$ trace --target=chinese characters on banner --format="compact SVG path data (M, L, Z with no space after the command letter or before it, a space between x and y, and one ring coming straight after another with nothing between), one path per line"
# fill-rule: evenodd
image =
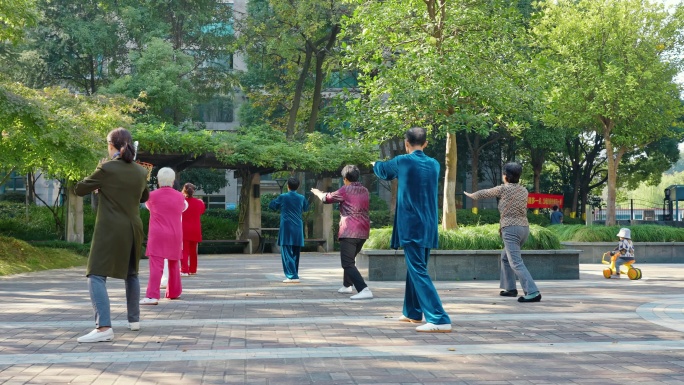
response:
M555 205L559 206L559 208L563 209L563 195L542 194L538 193L529 193L527 207L530 208L551 208Z

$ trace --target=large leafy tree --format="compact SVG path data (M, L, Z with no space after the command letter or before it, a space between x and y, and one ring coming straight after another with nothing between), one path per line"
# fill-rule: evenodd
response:
M130 57L134 70L129 81L117 84L116 91L131 94L142 92L146 94L146 103L153 106L164 106L162 112L158 107L154 107L153 112L167 122L178 124L189 117L195 104L218 94L231 94L233 89L232 70L232 57L235 47L232 4L218 0L153 0L141 2L137 0L123 0L118 3L118 13L124 26L126 39L131 45ZM144 68L139 73L135 64L143 64Z
M26 40L5 61L7 66L13 69L12 76L30 86L39 87L54 85L66 86L80 93L91 95L96 93L101 86L108 84L112 77L121 69L126 57L126 49L121 27L111 1L38 0L37 6L41 14L40 24L26 31Z
M322 96L323 83L328 74L328 66L337 49L342 17L346 15L351 6L340 0L305 0L295 1L253 0L248 3L247 14L238 22L241 39L240 45L246 56L248 70L241 80L249 100L248 108L255 108L262 113L265 121L284 130L288 138L305 133L313 133L319 120L318 114L323 101Z
M93 169L93 165L106 154L105 135L111 128L130 123L128 113L135 105L127 100L101 97L75 96L63 88L48 88L39 91L28 88L16 83L0 83L0 169L6 172L0 179L1 184L13 170L27 175L39 171L48 177L63 181L74 181L84 176ZM51 206L51 202L42 202L51 208L58 230L63 230L63 224L56 206Z
M510 1L391 0L380 2L358 1L358 7L347 24L345 38L350 40L344 52L349 59L350 68L361 72L359 79L361 96L346 103L352 114L350 121L370 139L382 140L398 136L410 126L421 125L446 138L445 171L442 227L447 228L457 227L455 205L456 179L456 131L470 131L485 136L496 127L508 128L514 124L511 117L517 115L528 97L517 81L524 71L520 48L525 44L521 11Z
M587 129L602 136L606 150L608 182L607 224L615 224L615 204L619 165L627 153L637 151L673 132L668 129L681 113L680 90L673 77L682 69L682 57L680 51L683 46L684 8L678 7L670 14L661 5L639 0L548 0L543 3L543 13L533 30L540 49L540 60L546 70L544 74L550 85L546 95L547 111L544 120L549 125Z
M37 18L37 11L35 5L35 0L14 0L10 1L4 1L0 2L0 42L5 41L17 42L23 35L25 27L29 26L36 22Z

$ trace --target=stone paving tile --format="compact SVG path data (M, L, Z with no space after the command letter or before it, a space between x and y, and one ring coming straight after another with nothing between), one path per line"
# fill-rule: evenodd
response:
M115 342L98 344L78 344L74 340L94 327L83 268L0 277L0 384L451 384L684 384L684 283L679 279L684 273L684 265L643 265L644 279L612 281L601 277L602 265L582 265L580 281L538 281L545 298L540 304L524 304L498 296L498 281L435 282L453 324L453 334L416 334L413 325L398 323L403 297L404 282L369 282L376 299L353 302L336 292L342 278L337 254L306 253L301 260L301 285L283 285L279 256L272 254L248 256L241 255L201 256L199 276L184 278L182 300L161 300L159 305L142 307L142 331L127 331L122 280L109 281ZM145 260L141 265L141 284L147 283Z

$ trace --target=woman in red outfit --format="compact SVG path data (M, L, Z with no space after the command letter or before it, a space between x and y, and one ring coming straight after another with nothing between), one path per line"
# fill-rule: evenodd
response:
M205 211L205 203L200 199L193 197L196 187L190 183L186 183L183 187L182 192L189 207L182 213L183 243L183 258L181 261L181 275L195 275L197 272L197 251L198 243L202 241L201 224L200 217Z

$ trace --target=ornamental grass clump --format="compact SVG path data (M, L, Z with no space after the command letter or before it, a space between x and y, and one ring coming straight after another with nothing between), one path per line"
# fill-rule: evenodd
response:
M667 226L655 225L615 226L610 226L596 225L592 226L576 225L555 225L548 228L551 231L563 242L616 242L618 238L616 235L621 227L631 228L632 242L684 242L684 229Z
M455 230L439 230L439 250L499 250L503 248L503 243L499 234L499 224L488 224L490 225L470 226L463 226ZM523 246L523 249L532 250L561 249L560 241L554 233L543 227L536 225L530 225L530 235L527 241ZM390 249L390 243L392 231L391 227L377 229L371 229L370 235L368 240L364 245L364 249L376 249L385 250Z

